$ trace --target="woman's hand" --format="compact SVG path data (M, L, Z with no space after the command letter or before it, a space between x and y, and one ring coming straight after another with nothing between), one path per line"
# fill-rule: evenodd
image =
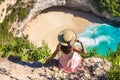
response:
M78 40L75 42L81 43L83 43L79 40Z
M82 47L82 53L86 53L86 49L82 42L79 40L75 41L79 43L80 43Z

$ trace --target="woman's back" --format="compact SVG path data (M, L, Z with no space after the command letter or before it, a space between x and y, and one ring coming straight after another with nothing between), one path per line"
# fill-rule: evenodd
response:
M80 66L81 60L82 59L80 55L72 49L71 48L71 52L66 54L66 52L65 54L62 50L62 53L59 59L59 68L68 73L76 72L81 65Z
M82 57L78 54L81 53L85 53L86 51L85 47L84 46L81 41L77 40L77 37L75 32L71 30L67 29L66 29L62 31L58 34L58 39L59 43L56 48L56 49L53 53L50 58L46 60L45 64L46 64L51 60L57 55L59 51L62 51L62 53L59 59L59 68L68 73L71 73L76 72L81 65L81 63ZM77 42L81 44L82 49L80 49L75 46L74 45L75 42Z

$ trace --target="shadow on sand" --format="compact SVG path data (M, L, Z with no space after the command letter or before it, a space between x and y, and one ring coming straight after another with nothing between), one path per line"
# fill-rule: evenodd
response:
M74 17L79 17L87 19L87 20L92 22L93 23L102 23L100 24L104 23L102 19L101 18L94 15L90 12L86 12L79 10L75 9L77 10L65 7L60 7L62 6L58 7L60 6L54 7L56 6L52 7L51 7L44 10L43 9L42 13L54 12L52 11L57 12L64 12L65 13L74 15Z
M40 62L35 61L33 62L26 62L22 61L18 58L16 58L13 56L9 56L8 59L10 61L21 65L26 66L33 68L39 68L43 66L44 65Z
M11 55L11 56L8 57L8 60L15 63L25 66L27 66L33 68L39 68L43 66L46 67L48 67L53 66L51 67L56 66L57 68L58 64L58 60L56 59L52 59L48 64L44 64L40 62L35 61L33 62L27 62L23 61L19 58L17 58Z

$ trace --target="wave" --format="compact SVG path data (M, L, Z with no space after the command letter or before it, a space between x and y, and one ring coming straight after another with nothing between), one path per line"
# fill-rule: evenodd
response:
M102 25L94 26L93 25L86 28L85 31L79 34L77 34L78 39L84 43L86 47L90 49L94 48L98 48L98 52L101 54L102 54L104 53L105 55L109 48L110 48L115 51L118 43L120 42L120 38L119 36L120 32L120 28L115 27L107 24L100 24Z
M79 37L78 39L83 42L85 46L89 47L90 46L98 46L100 42L101 42L105 41L109 44L112 42L110 41L114 39L108 36L102 36L104 35L100 36L99 36L93 39L94 38L88 37Z

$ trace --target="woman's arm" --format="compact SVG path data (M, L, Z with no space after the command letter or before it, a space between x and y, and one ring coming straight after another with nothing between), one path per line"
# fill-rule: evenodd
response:
M75 46L73 46L73 50L79 53L82 53L82 50Z
M56 56L59 51L59 48L60 44L58 44L56 49L53 53L50 58L46 60L45 64L46 64Z
M73 46L73 50L80 53L86 53L86 51L85 47L81 41L77 40L77 42L81 44L82 49L77 48L79 47Z
M86 53L86 49L82 42L78 40L76 41L81 44L82 49L82 53Z

